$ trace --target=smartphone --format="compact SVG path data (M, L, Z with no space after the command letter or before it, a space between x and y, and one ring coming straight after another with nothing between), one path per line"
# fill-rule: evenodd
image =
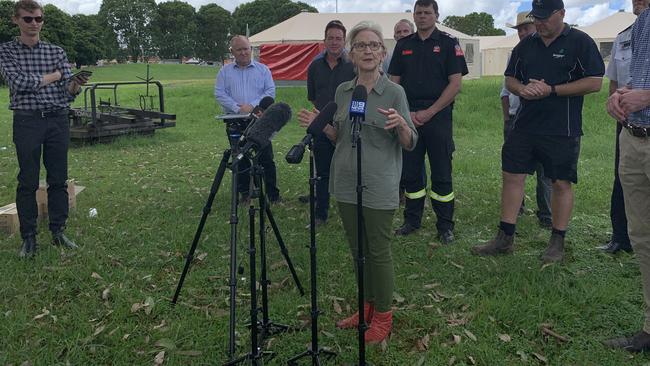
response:
M81 70L72 75L72 78L77 78L81 76L88 78L92 75L92 71L85 70Z

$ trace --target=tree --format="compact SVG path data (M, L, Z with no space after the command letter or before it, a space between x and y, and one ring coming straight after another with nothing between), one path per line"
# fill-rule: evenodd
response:
M137 62L140 57L149 54L151 47L152 36L151 29L151 23L154 17L156 10L156 4L154 0L103 0L99 13L102 23L112 31L120 48L126 49L133 62Z
M0 0L0 43L8 41L12 39L18 35L18 29L11 19L13 15L14 11L14 2L11 0Z
M162 58L174 58L179 59L185 56L190 56L194 54L195 36L197 27L195 10L192 6L184 2L177 0L168 2L164 2L158 5L157 13L152 23L153 44L158 51L158 55Z
M44 6L43 14L45 19L41 33L41 39L48 42L56 45L64 49L70 62L74 63L76 58L75 41L76 36L73 27L72 17L52 4L49 4Z
M235 22L233 29L234 33L246 35L246 26L247 24L251 35L258 33L304 11L311 12L318 12L317 9L303 2L293 2L290 0L255 0L251 2L242 4L237 7L233 13L233 17Z
M200 8L196 16L198 26L196 32L196 47L195 45L196 56L204 60L210 60L214 61L223 59L224 55L228 50L228 35L233 23L231 13L217 4L208 4Z
M104 39L100 25L100 21L98 15L89 15L77 14L72 16L72 20L74 25L74 47L76 54L75 62L78 68L82 65L94 65L100 59L104 57L107 53L106 47L104 47Z
M473 36L483 36L506 35L505 30L494 28L494 18L490 14L483 12L480 13L474 12L464 16L450 16L445 18L443 22L444 25L461 32Z

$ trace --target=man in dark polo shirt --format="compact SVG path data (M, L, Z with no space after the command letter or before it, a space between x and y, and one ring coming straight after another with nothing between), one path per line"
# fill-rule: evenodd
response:
M34 0L21 0L15 3L12 21L20 29L20 36L13 40L0 45L0 73L7 82L10 90L10 108L13 112L13 136L19 168L16 196L16 204L20 225L20 233L23 240L19 256L24 257L33 257L37 250L37 210L36 193L39 186L40 163L42 155L44 167L47 171L49 228L52 233L54 245L70 248L78 248L76 244L64 235L65 224L68 217L67 166L67 155L69 143L69 127L68 114L69 104L80 91L80 86L86 82L89 77L80 75L73 77L65 52L62 48L40 40L40 33L44 20L43 8Z
M502 149L502 164L503 176L501 220L497 237L486 244L475 246L471 252L480 255L493 255L513 252L515 228L518 210L523 197L526 176L534 171L535 163L543 164L545 175L553 181L551 204L552 208L552 234L547 248L542 257L544 263L558 262L564 258L564 238L568 225L573 205L572 183L577 183L577 167L582 131L582 116L583 96L600 90L605 69L602 59L595 43L588 35L564 23L565 10L562 0L534 0L530 15L534 20L537 32L521 41L514 49L505 73L507 90L521 98L521 106L515 118L515 127Z
M346 29L340 21L334 20L326 24L324 41L325 51L313 60L308 69L307 83L308 99L317 110L321 110L328 103L334 101L335 92L338 85L355 77L353 65L348 58L344 48L346 33ZM315 166L318 179L316 183L316 224L321 225L327 223L329 204L329 176L330 166L335 147L325 135L315 137L314 142Z
M460 91L462 78L468 71L463 52L457 40L450 35L436 28L436 22L439 16L438 5L435 0L417 0L414 6L413 18L418 32L399 40L394 50L388 72L392 81L402 85L406 93L411 113L411 118L417 128L420 137L414 150L405 153L403 170L406 201L405 205L403 225L395 231L395 235L408 235L420 228L426 194L426 181L421 180L425 154L429 157L431 180L430 195L432 207L437 217L437 230L439 240L444 244L451 244L454 239L453 231L454 195L452 181L452 155L454 148L452 133L452 110L455 97Z

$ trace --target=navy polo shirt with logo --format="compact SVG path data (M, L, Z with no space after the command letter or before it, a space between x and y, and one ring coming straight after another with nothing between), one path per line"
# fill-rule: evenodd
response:
M462 49L457 40L450 35L436 28L427 39L422 40L417 32L398 41L395 47L388 71L390 75L399 76L401 85L405 90L411 111L416 111L428 108L438 99L449 84L449 76L455 74L467 75L468 70ZM451 111L451 105L445 109Z
M570 83L588 77L596 77L601 78L605 72L605 67L601 56L594 40L585 33L566 24L562 32L547 48L537 32L523 39L514 49L504 76L514 77L525 85L529 83L529 79L543 80L549 85L558 85ZM582 135L582 116L583 96L550 96L539 100L528 100L521 98L521 105L515 118L515 130L522 132L539 135L568 136L576 137Z

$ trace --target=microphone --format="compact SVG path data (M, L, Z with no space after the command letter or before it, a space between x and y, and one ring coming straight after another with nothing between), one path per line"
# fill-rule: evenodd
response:
M319 113L307 129L307 133L299 143L293 146L285 156L285 160L290 164L299 164L302 160L305 150L305 146L309 144L314 136L321 136L325 127L329 122L333 120L334 115L338 107L335 102L329 102Z
M250 121L244 130L240 137L240 144L244 139L244 135L246 135L254 124L258 121L258 114L262 113L274 103L274 98L269 96L264 96L260 101L256 107L250 113L247 118Z
M361 122L366 120L365 119L367 96L367 91L365 87L361 85L357 85L353 91L352 97L349 110L349 117L352 122L352 139L353 147L356 147L356 143L359 138L359 132L361 128Z
M291 117L291 107L285 103L276 103L271 105L250 129L247 134L243 136L246 142L238 155L233 160L233 165L238 164L251 149L259 151L269 145L274 137L281 128L288 122Z

